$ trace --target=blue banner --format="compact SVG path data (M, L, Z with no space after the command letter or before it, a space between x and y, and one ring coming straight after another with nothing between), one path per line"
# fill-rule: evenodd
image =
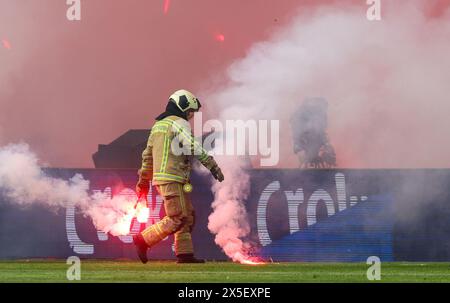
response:
M247 240L256 244L255 254L274 261L345 261L364 261L370 256L378 256L383 261L450 261L450 170L273 170L250 170L251 193L245 204L252 230ZM150 215L146 224L134 222L131 235L115 237L96 230L89 218L82 217L73 206L53 211L37 205L23 208L4 200L0 202L0 258L66 258L73 255L88 258L136 258L131 236L147 226L160 220L165 215L162 198L152 189L148 195ZM193 237L196 254L200 257L212 260L228 259L214 242L214 237L207 228L213 195L209 178L193 174L192 181L194 188L192 199L197 217ZM79 173L89 180L91 192L100 191L110 196L123 195L135 195L134 189L137 179L136 170L68 169L46 169L46 173L54 177L68 179ZM155 259L173 259L173 237L171 236L150 250L149 257Z

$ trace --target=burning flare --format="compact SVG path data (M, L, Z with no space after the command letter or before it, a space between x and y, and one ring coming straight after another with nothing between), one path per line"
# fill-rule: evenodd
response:
M125 194L121 194L111 197L110 192L97 192L90 195L89 188L89 181L83 178L82 174L77 174L68 180L50 177L39 167L36 155L30 151L29 146L25 144L11 144L0 148L0 192L7 201L23 206L39 204L52 210L74 206L85 216L90 217L97 230L116 236L129 234L131 222L136 215L139 223L146 222L149 216L149 210L146 204L141 203L135 208L137 198L133 190Z
M239 252L237 252L233 257L234 260L238 260L239 263L247 265L263 265L267 263L263 261L263 260L257 257L253 257L251 256L245 255Z
M136 211L135 215L139 223L145 223L148 221L149 217L150 211L148 207L144 206L140 203L136 209Z

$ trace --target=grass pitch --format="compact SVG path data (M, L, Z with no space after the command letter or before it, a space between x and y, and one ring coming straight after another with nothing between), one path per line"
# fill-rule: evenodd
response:
M166 283L179 282L184 283L207 282L328 282L374 282L366 280L366 272L369 266L364 263L273 263L255 266L237 264L229 262L209 262L205 264L179 264L169 261L151 261L144 265L136 261L81 260L81 281L76 282L153 282ZM22 260L18 261L0 261L0 282L69 282L66 277L66 272L69 267L64 260ZM381 282L450 282L450 263L381 263Z

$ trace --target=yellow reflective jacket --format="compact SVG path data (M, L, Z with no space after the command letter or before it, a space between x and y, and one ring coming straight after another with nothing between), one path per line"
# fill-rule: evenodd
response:
M146 149L142 152L142 164L141 168L138 172L140 178L146 180L152 180L155 185L165 184L173 182L184 183L188 183L191 169L191 160L192 156L196 157L204 166L210 170L217 165L213 157L209 156L206 150L195 140L190 129L186 127L187 122L176 116L169 116L161 120L156 121L151 130ZM177 147L183 146L185 152L181 153Z

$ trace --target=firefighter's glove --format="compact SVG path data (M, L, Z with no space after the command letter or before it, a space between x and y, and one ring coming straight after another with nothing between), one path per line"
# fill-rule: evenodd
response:
M136 192L138 197L146 199L147 196L149 192L150 187L149 180L141 178L139 178L139 180L136 186Z
M216 165L212 167L210 171L214 178L220 182L222 182L224 180L224 176L219 166Z

